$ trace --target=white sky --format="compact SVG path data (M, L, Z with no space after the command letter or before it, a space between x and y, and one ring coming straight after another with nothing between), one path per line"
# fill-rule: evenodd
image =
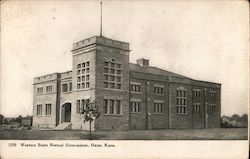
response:
M104 1L103 8L103 35L109 38L129 42L131 50L130 57L130 62L135 62L136 58L144 57L150 59L150 65L161 68L199 80L222 83L222 115L242 114L248 112L248 80L249 26L248 11L249 7L247 1L137 1ZM99 35L99 1L18 1L4 1L1 6L1 106L0 113L6 116L27 115L32 115L33 85L33 78L44 74L67 71L72 69L72 56L70 51L73 43L95 35Z

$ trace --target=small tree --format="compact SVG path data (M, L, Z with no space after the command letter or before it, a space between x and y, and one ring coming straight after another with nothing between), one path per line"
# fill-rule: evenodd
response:
M80 113L83 119L84 124L85 122L89 122L90 129L89 133L90 131L89 138L91 141L92 137L92 129L91 131L92 122L100 117L100 112L98 111L98 107L96 102L95 100L87 99L85 99L83 104L81 108L80 109Z

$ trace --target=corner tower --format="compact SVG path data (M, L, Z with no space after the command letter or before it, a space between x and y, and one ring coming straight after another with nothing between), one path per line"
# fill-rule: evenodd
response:
M99 106L99 110L101 111L101 115L99 119L94 123L94 129L111 130L124 130L129 129L129 44L125 42L109 39L103 36L96 36L83 40L73 44L73 48L72 52L73 56L73 69L72 73L73 93L74 99L83 100L81 99L91 98L95 99ZM74 123L79 123L78 118L79 114L73 110L72 113L77 115L72 118L72 127L74 127ZM79 105L77 101L72 101L73 109L77 110L77 105Z

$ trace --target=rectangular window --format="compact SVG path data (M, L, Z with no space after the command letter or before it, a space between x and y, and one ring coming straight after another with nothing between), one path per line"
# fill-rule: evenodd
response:
M107 114L108 112L108 100L106 99L104 99L104 113Z
M121 84L117 84L116 87L116 89L121 89Z
M120 100L116 100L116 114L120 114L121 105L121 101Z
M117 68L121 68L121 64L117 64Z
M77 82L80 82L81 81L81 77L77 77Z
M110 88L113 89L115 88L115 83L110 83Z
M131 101L130 104L130 111L133 112L140 112L140 103L142 102L136 101Z
M210 92L210 99L216 99L216 92Z
M141 85L139 84L132 84L130 85L131 89L131 92L141 92Z
M108 83L106 82L104 82L104 88L109 88L108 85Z
M42 105L37 105L37 113L36 111L37 115L42 115Z
M163 94L164 86L158 87L160 86L155 86L154 89L154 93L157 95L163 95L164 93Z
M109 114L114 114L114 100L110 100L110 110Z
M121 100L105 99L104 100L104 106L103 110L104 114L114 115L117 114L117 115L121 114Z
M122 64L117 64L116 60L112 60L110 61L104 61L104 88L117 89L121 89L121 75L114 74L118 71L117 69L122 66L120 65ZM119 70L119 72L120 71L122 70Z
M121 70L117 70L117 75L121 75L122 70L121 72Z
M110 67L115 67L115 63L110 63Z
M81 68L81 64L77 64L77 69L80 69Z
M154 113L163 113L163 102L154 102Z
M69 82L69 91L72 91L72 82Z
M198 90L193 90L193 96L198 97L202 96L201 95L201 91L197 89Z
M86 82L86 88L87 88L91 87L89 86L89 82Z
M109 73L109 69L108 68L104 68L104 73Z
M80 104L81 104L79 99L78 101L77 99L76 110L76 114L80 114Z
M117 76L117 78L116 76L117 82L121 82L121 77Z
M211 114L216 114L217 111L216 106L215 104L211 104L210 106L209 104L208 110L209 108L208 113Z
M68 90L68 84L67 83L63 83L62 86L62 92L67 92Z
M104 62L104 66L109 66L109 62Z
M43 87L39 87L38 89L37 87L37 94L42 94L43 92Z
M176 108L177 114L184 114L188 113L186 111L186 104L187 106L186 99L186 89L177 89L176 94L176 102L177 110Z
M200 114L201 113L201 109L200 111L201 107L200 109L201 105L202 104L194 104L194 114Z
M89 88L88 85L89 87L89 82L85 82L85 81L89 81L90 75L89 77L90 67L89 69L90 64L88 60L87 62L85 62L81 63L81 67L82 69L77 71L77 89L82 89Z
M46 115L51 115L51 104L46 104Z
M46 92L48 93L52 92L52 85L48 86L46 86Z
M115 69L110 69L110 74L115 74Z
M110 76L110 81L115 81L115 76Z
M81 70L77 70L77 75L80 75L81 74Z
M104 75L104 77L105 81L109 81L109 76L108 75Z

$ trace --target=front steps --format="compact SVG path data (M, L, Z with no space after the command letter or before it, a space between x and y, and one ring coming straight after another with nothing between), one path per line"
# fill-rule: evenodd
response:
M70 122L64 122L54 128L54 130L67 130L71 129L71 127L72 123Z

